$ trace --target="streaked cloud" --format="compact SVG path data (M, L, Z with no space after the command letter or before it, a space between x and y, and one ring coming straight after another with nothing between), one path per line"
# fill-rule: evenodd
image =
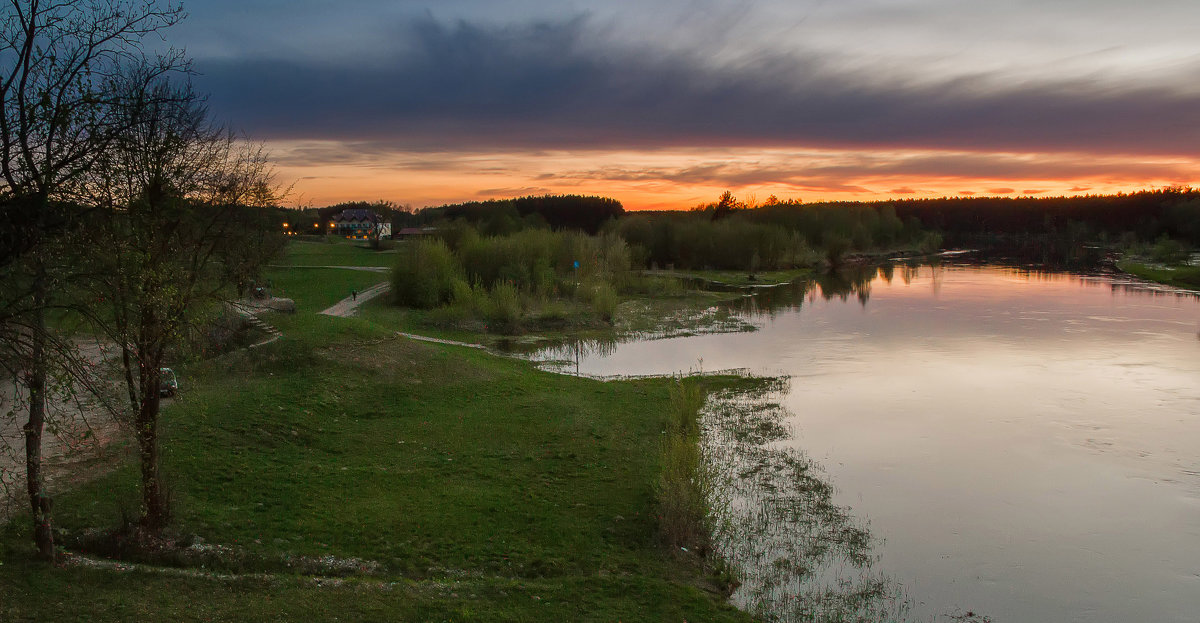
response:
M898 78L864 69L849 72L816 54L761 55L732 66L713 66L706 58L644 49L606 47L584 16L564 21L486 27L464 22L449 25L423 18L405 22L395 36L407 43L390 57L369 62L332 64L312 59L213 59L199 62L201 87L212 92L213 107L264 138L369 141L409 150L512 148L605 148L751 145L1041 151L1090 151L1147 154L1191 154L1200 138L1200 94L1166 84L1114 84L1093 80L1005 82L1002 75L983 74L932 82ZM1187 76L1200 79L1200 62L1186 69Z
M1191 32L1200 4L1175 0L1141 2L1045 0L981 3L945 0L899 3L882 0L764 0L760 2L703 0L568 2L448 0L439 3L370 1L254 3L213 0L190 8L194 16L181 30L215 114L273 147L281 169L311 201L384 196L419 205L498 194L585 191L613 195L638 208L703 199L716 188L850 199L959 193L1022 194L1099 192L1197 181L1196 145L1200 143L1200 42Z

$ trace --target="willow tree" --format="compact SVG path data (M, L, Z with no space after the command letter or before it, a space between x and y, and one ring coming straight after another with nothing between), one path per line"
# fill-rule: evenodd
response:
M84 179L123 131L117 92L114 86L125 79L131 66L142 68L137 74L148 79L185 66L182 56L173 51L151 57L143 43L145 38L174 24L184 16L178 6L150 0L6 0L0 7L0 274L20 277L21 288L5 289L0 312L0 347L10 352L19 363L28 400L28 419L24 427L26 447L26 480L34 527L34 541L42 558L54 558L50 503L41 471L41 447L46 414L47 376L54 347L44 314L61 286L61 275L54 270L53 243L79 213L79 199L86 195Z
M202 102L192 91L160 82L152 90L131 96L126 113L128 130L119 138L95 176L94 190L108 209L96 228L95 282L110 309L97 317L103 330L121 349L124 378L140 455L142 499L140 527L150 533L160 531L169 518L168 498L161 472L159 433L161 370L173 350L184 347L188 334L221 309L221 303L236 296L237 272L257 270L279 247L283 238L264 209L278 200L264 152L212 123Z

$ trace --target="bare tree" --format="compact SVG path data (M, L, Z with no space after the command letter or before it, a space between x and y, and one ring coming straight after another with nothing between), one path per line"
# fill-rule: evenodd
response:
M160 469L159 423L161 370L172 348L180 348L189 330L203 322L234 294L239 275L257 270L283 241L277 227L264 217L263 207L274 205L277 199L264 151L211 124L201 101L189 88L174 88L163 82L130 102L128 130L104 159L97 184L109 209L97 234L101 236L95 255L97 284L111 305L103 329L121 348L126 387L140 453L142 485L141 529L150 534L161 530L169 518L169 504Z
M54 350L44 317L61 277L53 271L52 242L78 212L76 200L83 196L86 174L124 131L118 98L129 91L115 86L132 78L147 80L185 66L182 54L172 51L152 56L147 53L143 41L183 18L180 6L151 0L7 0L0 8L0 268L8 274L25 276L18 287L6 292L0 308L0 338L3 347L17 356L29 399L28 420L24 427L26 447L26 479L34 527L34 541L42 558L54 559L50 501L44 486L41 451L46 412L46 391L50 356Z

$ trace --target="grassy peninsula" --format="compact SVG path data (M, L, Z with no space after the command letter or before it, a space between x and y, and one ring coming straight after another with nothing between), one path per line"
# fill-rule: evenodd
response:
M337 301L367 273L336 269L275 268L274 281L297 299L298 314L266 316L285 336L267 346L185 366L179 370L186 389L164 412L166 464L174 510L171 552L108 564L72 562L55 569L30 559L26 521L9 522L0 541L0 619L7 621L250 620L340 619L345 620L676 620L743 621L749 617L727 605L700 558L665 544L656 516L661 438L672 417L669 379L607 382L549 374L526 363L471 349L410 341L367 319L323 317L313 312ZM102 534L137 512L137 465L119 453L113 471L59 497L57 519L63 542L74 549L108 554L120 545ZM290 261L308 264L318 257L292 252Z

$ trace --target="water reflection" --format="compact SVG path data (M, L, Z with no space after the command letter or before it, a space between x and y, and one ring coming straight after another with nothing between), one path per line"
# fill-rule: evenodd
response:
M580 362L585 359L595 357L603 358L612 355L615 351L619 342L614 336L576 339L548 345L541 345L536 354L536 359L542 366L555 371L581 375ZM500 347L503 352L520 352L518 345L501 343Z
M501 352L526 356L555 371L577 374L584 373L579 363L587 359L608 358L622 344L678 338L701 334L736 333L755 329L757 324L774 321L779 315L799 312L804 305L819 301L856 302L865 310L870 302L873 287L891 288L898 272L900 283L911 287L915 282L928 284L928 290L934 300L940 296L948 271L961 275L962 271L985 270L991 276L1022 283L1081 284L1109 289L1115 294L1200 300L1200 294L1112 273L1075 274L1049 270L1041 266L999 265L957 259L930 264L909 260L872 265L848 266L775 286L738 287L697 280L691 285L742 294L734 299L695 313L687 322L692 327L681 331L669 322L657 330L592 335L582 338L535 342L501 341L497 346ZM636 373L615 372L607 376L658 374L662 372ZM700 357L687 369L698 370Z
M750 523L731 523L731 531L762 535L754 549L732 554L761 568L796 554L818 563L780 567L784 573L747 583L741 604L763 603L781 618L794 614L787 597L845 584L851 595L886 595L889 599L868 602L892 615L930 621L982 612L999 621L1065 621L1122 623L1131 620L1195 623L1200 604L1200 365L1200 296L1111 274L1066 274L1025 266L976 266L948 261L937 267L895 264L764 289L735 302L736 314L759 327L756 332L615 343L581 349L571 357L571 371L597 376L665 374L691 369L744 369L792 378L790 390L768 400L787 411L772 412L789 437L763 443L764 450L804 451L787 470L755 470L757 450L720 460L734 466L736 509L747 510ZM804 496L787 492L783 478L798 482L805 496L819 489L805 474L831 485L828 505L845 510L847 533L867 536L869 565L857 565L844 549L812 550L807 535L754 527L754 522ZM840 534L829 517L800 525L826 535ZM713 457L735 444L725 437Z

